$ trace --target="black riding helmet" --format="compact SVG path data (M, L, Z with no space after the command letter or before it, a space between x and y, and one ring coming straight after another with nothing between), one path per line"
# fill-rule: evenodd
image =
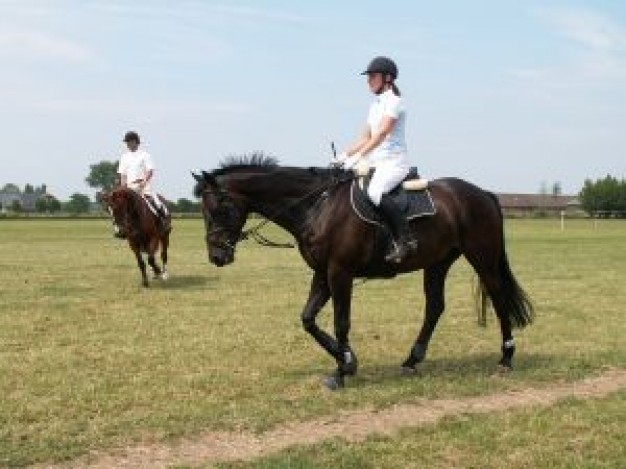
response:
M126 142L136 142L138 145L140 142L140 138L137 132L133 131L127 131L125 135L123 141Z
M384 75L390 75L394 81L398 76L398 69L394 61L387 57L383 56L378 56L373 59L369 64L366 70L361 75L366 75L372 73L381 73Z

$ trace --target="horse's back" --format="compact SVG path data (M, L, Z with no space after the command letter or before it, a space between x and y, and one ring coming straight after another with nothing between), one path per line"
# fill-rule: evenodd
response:
M429 185L436 206L440 206L444 205L448 210L452 210L460 216L464 215L469 216L474 214L491 215L489 216L500 215L500 207L497 197L489 191L485 190L474 184L461 178L449 177L431 180Z
M501 208L497 198L494 194L466 180L451 177L432 180L430 186L437 211L436 222L440 231L453 233L456 238L455 244L463 251L471 244L480 244L489 243L498 248L502 241L503 233L503 222Z

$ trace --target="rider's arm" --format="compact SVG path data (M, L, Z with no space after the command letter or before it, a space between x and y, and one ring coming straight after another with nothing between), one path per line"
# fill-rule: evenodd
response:
M389 116L384 116L381 123L380 128L377 132L373 133L369 139L361 146L359 150L361 155L365 155L375 148L392 132L394 127L397 120L396 118Z
M124 174L122 174L118 173L120 187L126 187L128 182L127 180L127 176Z
M150 169L146 171L145 175L145 179L142 181L141 186L144 187L147 185L148 185L152 178L154 173L154 169Z
M358 138L352 145L347 148L345 152L346 156L351 156L360 151L362 151L362 148L370 141L371 137L371 133L369 125L365 127L365 128L361 134Z

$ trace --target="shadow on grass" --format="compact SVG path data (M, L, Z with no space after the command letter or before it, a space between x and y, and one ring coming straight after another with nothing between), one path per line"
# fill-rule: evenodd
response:
M219 282L219 276L191 275L171 275L166 282L155 280L151 280L151 287L166 289L199 289Z
M432 379L441 379L453 381L464 380L477 380L497 374L500 354L480 354L465 357L461 359L444 357L426 360L417 367L415 373L407 376L401 374L400 363L381 366L369 367L363 365L355 381L355 385L359 387L373 386L402 380L427 378ZM554 368L559 359L555 356L542 354L532 354L514 358L514 368L511 376L518 374L527 374L527 372L552 375L559 374L559 370Z

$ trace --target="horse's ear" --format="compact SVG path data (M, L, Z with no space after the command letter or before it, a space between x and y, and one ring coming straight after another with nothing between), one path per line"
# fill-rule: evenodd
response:
M208 184L213 187L217 186L217 181L213 175L203 170L202 172L203 180L204 181Z
M192 177L198 182L200 182L204 181L204 179L203 177L199 175L194 173L195 172L191 172Z

